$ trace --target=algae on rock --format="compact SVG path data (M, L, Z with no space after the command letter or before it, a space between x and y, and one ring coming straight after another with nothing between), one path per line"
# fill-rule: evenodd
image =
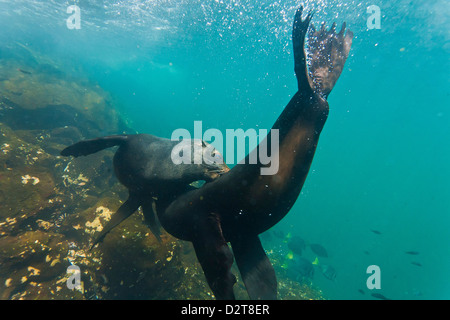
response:
M9 49L0 48L0 165L0 299L210 299L214 298L190 243L178 240L163 232L161 244L146 227L141 212L135 213L110 232L101 243L92 250L88 250L92 241L127 197L127 191L114 177L112 161L114 150L105 150L84 158L65 158L58 155L61 149L82 139L111 134L134 133L118 115L112 105L112 98L97 85L67 74L56 62L38 54L20 43ZM282 276L279 280L280 298L295 299L321 298L317 291L292 282ZM79 290L70 290L65 283L70 278L66 268L73 264L80 267L82 286ZM238 299L249 299L238 272L234 265L233 272L239 278L234 290ZM274 266L281 265L275 254L271 256Z

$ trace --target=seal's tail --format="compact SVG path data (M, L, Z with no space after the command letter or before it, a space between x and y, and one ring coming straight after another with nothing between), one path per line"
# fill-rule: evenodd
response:
M113 136L109 136L97 138L89 140L80 141L62 150L60 154L63 156L73 156L75 157L88 155L110 147L117 146L122 144L128 140L128 135L114 135Z

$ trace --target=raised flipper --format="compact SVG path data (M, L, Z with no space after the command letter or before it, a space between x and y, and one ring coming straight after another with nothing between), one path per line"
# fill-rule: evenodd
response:
M300 7L297 11L294 19L292 36L293 42L294 61L295 65L294 68L296 75L298 84L298 88L300 92L304 92L306 95L310 95L312 88L310 84L312 80L309 78L307 65L306 54L304 48L305 39L309 25L313 14L309 13L303 21L302 19L303 7Z
M346 23L344 22L339 33L336 32L336 23L333 23L329 31L326 30L325 23L322 24L321 29L317 31L312 24L310 30L308 38L308 56L311 84L315 91L320 93L327 98L337 81L342 72L351 47L353 36L352 31L346 29Z
M216 298L222 300L234 300L235 298L233 290L233 286L236 282L236 278L231 272L231 268L233 261L233 255L224 238L221 229L219 217L215 214L211 214L200 218L193 222L194 232L194 240L192 241L198 259L202 267L208 283Z
M273 300L277 299L277 280L273 267L265 253L265 252L257 235L249 236L244 236L236 240L231 241L234 256L250 298L254 300Z
M127 141L128 137L127 135L116 135L110 136L97 138L89 140L80 141L62 150L60 154L63 156L72 156L76 157L81 156L85 156L99 151L107 148L119 145Z
M121 222L127 218L139 208L140 204L140 199L134 196L130 195L126 202L121 205L114 215L112 215L111 219L104 227L100 234L96 238L91 246L90 250L98 243L102 241L107 234L115 227L121 223Z
M161 243L161 227L159 222L157 218L156 205L155 200L152 198L148 198L150 199L145 199L143 203L142 204L142 209L146 225L148 226L150 230L159 242Z

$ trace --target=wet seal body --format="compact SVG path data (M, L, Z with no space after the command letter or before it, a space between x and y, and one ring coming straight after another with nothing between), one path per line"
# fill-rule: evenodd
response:
M234 167L221 177L199 189L183 193L163 211L158 211L158 217L166 231L179 238L192 242L209 284L217 299L234 299L233 287L235 278L231 271L234 256L249 295L251 299L277 299L277 282L274 270L261 244L258 235L272 227L288 213L299 195L308 173L318 142L321 131L327 119L329 109L327 98L339 77L342 71L350 50L353 34L343 25L340 32L336 32L336 23L327 31L324 23L319 31L309 26L312 15L308 14L302 21L302 7L295 14L293 29L293 40L295 71L298 83L298 90L271 129L279 129L279 171L274 175L260 175L260 168L266 166L260 162L256 164L249 164L248 158L258 151L258 146L249 154L243 163ZM305 53L304 44L308 28L310 31L308 41L309 56ZM233 251L227 246L229 241ZM265 139L271 139L271 133Z
M60 155L77 157L88 155L110 147L119 146L113 160L115 174L120 182L129 189L129 198L118 210L94 242L92 246L101 241L112 229L138 209L142 207L145 220L152 232L159 240L160 232L159 222L156 218L156 202L159 208L163 208L181 194L187 191L196 189L190 183L201 180L209 183L230 169L224 164L209 163L193 164L174 164L171 158L172 151L179 142L166 139L147 134L138 134L134 135L121 135L102 137L94 139L81 141L62 150ZM200 156L195 153L218 152L213 147L201 140L191 140L183 142L190 145L193 157Z
M192 242L198 259L202 267L209 285L217 299L234 299L233 286L237 279L231 272L232 263L235 259L248 293L251 299L277 299L277 282L274 270L261 244L258 235L272 227L286 215L294 204L303 186L313 159L321 131L327 119L329 107L327 99L342 71L350 50L353 34L343 25L340 32L336 33L336 23L327 31L324 23L319 31L310 26L311 14L302 19L303 8L299 8L295 15L292 36L293 40L295 71L299 89L271 128L279 131L279 169L275 175L261 175L261 168L268 166L259 161L255 164L250 164L249 157L255 157L259 146L252 151L242 163L198 189L187 188L183 181L182 177L192 169L183 169L169 181L179 183L178 187L170 187L161 195L162 201L158 200L155 205L158 218L163 228L175 237ZM138 172L128 168L138 168L128 156L134 154L124 149L122 156L121 146L116 155L114 163L120 180L130 189L130 197L123 206L127 206L126 213L136 209L138 204L135 199L142 201L142 196L136 197L132 191L133 187L146 185L135 177L142 177ZM161 160L162 167L154 168L149 172L170 170L171 165ZM144 152L138 163L145 167L148 161L154 160ZM272 144L270 132L262 143L268 146ZM304 49L305 39L309 29L308 48L308 57ZM66 152L62 155L76 155L78 152ZM205 176L201 170L197 174ZM227 243L231 243L232 252ZM101 143L107 145L107 140ZM76 150L81 148L71 146ZM150 177L144 175L145 180Z

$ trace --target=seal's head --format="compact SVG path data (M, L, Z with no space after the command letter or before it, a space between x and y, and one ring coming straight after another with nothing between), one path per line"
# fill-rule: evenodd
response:
M194 140L193 144L197 146L197 148L194 147L194 162L199 159L197 158L200 154L200 149L201 151L201 159L204 170L205 177L210 179L206 181L211 181L230 171L230 168L227 166L221 153L210 144L202 140Z

